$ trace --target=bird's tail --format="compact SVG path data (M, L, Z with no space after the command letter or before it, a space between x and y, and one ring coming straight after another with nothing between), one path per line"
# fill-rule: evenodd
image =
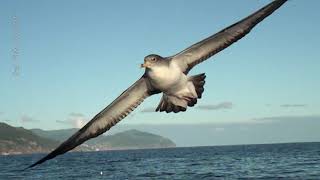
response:
M189 77L189 82L190 80L193 84L195 88L196 94L197 92L197 97L200 99L202 96L203 91L204 93L204 88L205 80L206 76L205 73L201 73L203 74L200 74ZM189 103L188 106L190 106Z
M197 99L202 97L202 94L204 91L205 77L206 79L205 73L189 77L189 84L190 82L189 92L185 92L180 94L172 95L168 95L164 93L162 98L156 110L157 111L163 112L164 111L168 113L171 112L177 113L181 111L186 111L187 107L188 106L192 107L193 106L197 103Z

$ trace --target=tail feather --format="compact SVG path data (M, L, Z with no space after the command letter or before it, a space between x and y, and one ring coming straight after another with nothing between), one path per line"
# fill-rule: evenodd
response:
M185 108L183 104L181 104L177 105L173 103L173 100L170 100L167 95L164 94L157 108L156 107L156 111L160 111L161 112L166 111L168 113L172 112L177 113L181 111L186 111L186 106Z
M197 103L197 99L196 98L192 99L192 100L188 102L188 106L191 107L192 107Z
M205 80L206 76L205 73L203 73L201 74L189 77L189 80L192 81L195 87L196 92L199 99L202 97L202 93L204 92L204 88Z
M181 111L186 111L187 107L187 106L192 107L197 103L197 99L202 97L202 94L204 91L205 77L206 79L205 73L189 77L189 81L191 81L192 82L195 89L194 89L197 96L193 95L188 95L181 97L174 96L163 94L162 98L159 104L156 109L156 111L164 112L162 111L164 111L168 113L172 112L177 113Z

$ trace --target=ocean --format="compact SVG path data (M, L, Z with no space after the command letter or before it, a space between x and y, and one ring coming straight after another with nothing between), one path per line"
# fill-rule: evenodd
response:
M71 179L274 179L278 178L291 179L320 179L320 143L289 143L287 144L247 145L225 146L191 147L160 149L128 150L93 152L74 152L65 154L29 170L20 171L40 158L45 154L17 155L0 156L0 180L13 179L62 179L66 180Z

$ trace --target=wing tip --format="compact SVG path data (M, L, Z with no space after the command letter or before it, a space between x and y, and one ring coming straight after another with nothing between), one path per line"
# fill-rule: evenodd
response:
M40 163L38 163L39 161L35 163L34 163L31 165L30 165L20 171L25 171L30 169L34 167Z
M43 163L44 162L53 158L57 156L58 154L55 153L57 149L53 151L42 158L29 166L24 169L25 170L31 169L32 168L38 165Z
M33 164L23 169L22 171L25 171L30 169L36 165Z
M43 160L46 158L44 158L42 159L41 159L38 161L23 169L23 171L30 169L38 165L39 164L40 164L46 160Z

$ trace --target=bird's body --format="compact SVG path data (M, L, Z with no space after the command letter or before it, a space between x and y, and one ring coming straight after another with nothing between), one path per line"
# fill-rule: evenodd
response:
M199 80L203 83L194 82L194 79L183 72L178 63L170 58L164 58L158 55L150 55L145 58L145 63L141 66L146 68L145 74L151 85L155 89L163 93L163 97L156 111L176 112L175 113L186 110L188 106L192 106L197 103L197 98L201 98L203 90L204 81L205 75Z
M161 60L167 62L162 65L157 66L150 68L149 67L146 71L147 76L149 79L153 87L165 93L171 93L175 91L176 90L180 89L187 84L187 76L184 74L176 63L166 59Z
M205 74L190 76L188 74L193 67L221 51L248 34L257 24L267 17L284 4L288 0L275 0L256 12L236 23L201 41L173 56L167 57L163 57L153 54L145 57L142 67L146 68L144 75L126 90L108 106L95 116L82 128L53 151L29 167L33 167L68 151L71 150L89 139L96 137L105 132L125 117L137 107L146 97L163 92L162 98L156 110L157 111L173 112L177 113L181 111L186 111L187 107L192 107L197 103L197 99L201 98L204 90L205 78Z

